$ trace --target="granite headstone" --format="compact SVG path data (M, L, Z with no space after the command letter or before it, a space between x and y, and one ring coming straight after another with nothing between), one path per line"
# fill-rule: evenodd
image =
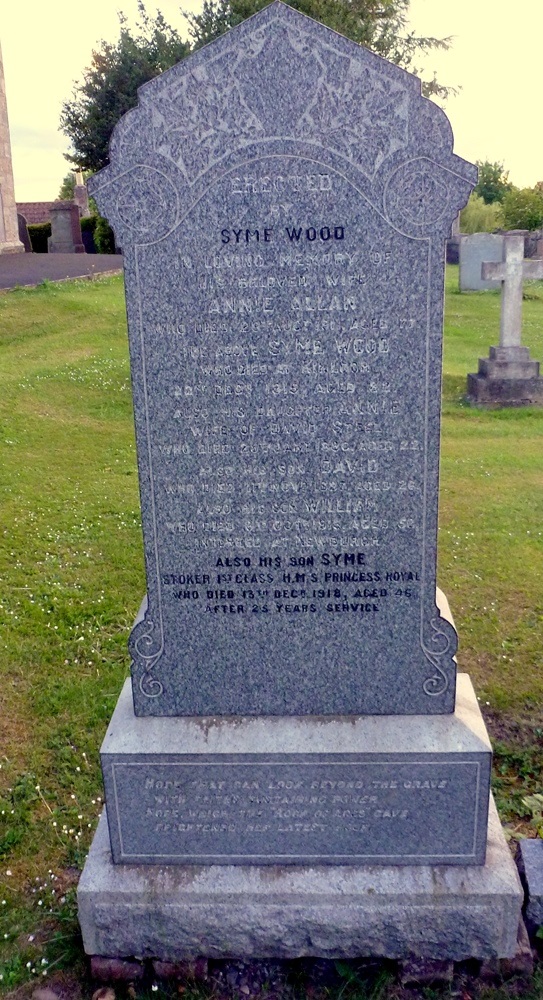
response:
M421 97L419 80L278 2L140 89L140 105L115 128L110 165L91 181L92 192L123 245L147 577L147 599L130 641L136 715L400 713L428 714L454 711L456 635L436 609L436 551L444 249L449 230L475 179L476 169L453 154L451 129L441 109Z
M68 200L57 200L50 206L51 228L51 235L48 239L48 253L85 253L85 248L82 241L79 210L75 202Z
M494 281L488 278L483 278L481 269L484 261L501 261L503 252L503 235L487 233L461 234L459 249L459 283L460 291L487 290L495 289L496 285Z
M123 246L148 592L131 637L132 683L125 684L102 748L109 834L101 822L77 892L86 952L174 960L199 954L240 956L365 955L452 957L510 953L516 939L521 896L515 869L489 800L490 745L469 678L456 678L454 628L445 597L435 590L441 351L445 241L476 179L476 169L453 155L450 126L440 109L421 97L419 80L277 1L139 91L139 105L115 129L110 166L92 180L92 192Z

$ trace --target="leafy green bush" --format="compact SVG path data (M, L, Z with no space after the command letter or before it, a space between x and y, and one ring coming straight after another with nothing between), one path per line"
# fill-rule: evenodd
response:
M460 232L470 234L480 232L491 232L499 228L502 223L502 210L499 202L487 203L474 192L470 196L469 200L467 204L460 214Z
M47 253L48 251L47 241L51 234L51 225L50 221L45 223L29 224L27 227L32 248L34 253Z
M503 163L477 160L478 173L478 182L474 189L474 193L479 197L487 204L502 202L507 192L512 189L513 185L508 180L509 174L504 169Z
M114 236L111 228L105 219L101 216L97 216L94 231L94 240L97 252L103 254L112 254L116 252Z
M534 188L514 189L506 194L502 203L503 221L504 228L509 230L514 229L534 230L543 226L543 190L538 186Z

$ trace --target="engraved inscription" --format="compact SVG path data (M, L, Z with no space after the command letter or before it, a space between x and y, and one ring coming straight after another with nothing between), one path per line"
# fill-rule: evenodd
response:
M152 855L157 862L168 857L248 857L275 858L296 862L297 855L327 859L329 842L335 843L334 859L381 859L385 856L417 859L450 853L468 859L473 853L476 834L476 814L474 808L480 774L477 762L424 760L378 762L365 759L342 761L333 758L321 763L304 756L293 763L286 759L253 763L243 758L227 758L220 763L182 758L177 762L156 765L149 762L113 763L112 772L116 802L122 807L116 815L125 858ZM437 834L431 816L445 818L451 796L460 796L468 808L460 823L449 817ZM456 846L451 850L446 843L453 827ZM428 833L420 823L421 813L428 817Z

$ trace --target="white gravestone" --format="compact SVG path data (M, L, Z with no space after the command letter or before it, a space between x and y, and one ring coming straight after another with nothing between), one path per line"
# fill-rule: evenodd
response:
M483 279L501 283L502 289L500 331L500 342L498 347L490 347L489 359L479 359L479 373L468 375L468 397L472 403L509 406L537 404L543 404L543 379L539 373L539 363L530 359L529 349L521 345L523 280L543 279L543 259L524 260L524 231L511 231L503 237L503 258L500 262L490 261L482 262L481 271Z
M501 261L503 253L503 235L487 233L475 233L460 235L459 258L459 287L461 292L488 290L495 288L493 280L483 278L481 272L481 266L484 261Z

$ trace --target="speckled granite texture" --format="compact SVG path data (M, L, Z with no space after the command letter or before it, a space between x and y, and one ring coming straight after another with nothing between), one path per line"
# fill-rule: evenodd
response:
M198 956L251 958L316 956L337 958L378 955L395 959L412 955L430 958L510 957L515 953L522 898L520 881L492 801L489 825L487 859L483 867L428 866L424 867L218 866L133 866L112 864L106 820L103 815L78 887L80 921L86 954L149 957L170 961Z
M130 640L136 715L436 714L454 711L456 634L435 605L440 386L445 240L476 179L476 169L453 154L450 124L438 106L421 97L418 79L278 1L139 90L139 105L115 129L109 165L88 184L123 246L147 578L147 604Z
M101 749L113 860L124 864L211 864L470 865L485 864L491 748L469 677L460 674L454 715L357 717L179 718L142 719L134 716L130 685L127 680Z

